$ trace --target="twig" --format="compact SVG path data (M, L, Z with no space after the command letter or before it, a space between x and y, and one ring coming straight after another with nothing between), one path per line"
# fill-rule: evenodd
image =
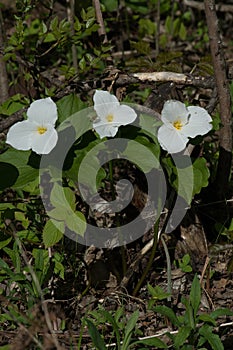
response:
M199 10L205 10L205 7L203 2L196 1L190 0L184 0L184 5L194 8L195 8ZM223 4L216 4L216 10L222 12L233 12L233 5Z
M22 110L18 111L12 115L7 117L6 119L0 121L0 132L2 132L7 129L14 124L19 121L22 121L23 119L23 113L24 113L26 109L24 107Z
M107 37L104 23L101 9L99 0L92 0L94 9L95 7L96 18L99 25L98 33L100 37L103 37L103 43L107 43L108 41Z
M3 26L4 28L2 13L1 8L0 11L0 104L7 100L9 96L8 87L9 89L7 71L6 66L6 62L4 59L4 31Z
M168 82L174 82L178 84L203 88L210 89L214 89L215 85L216 85L213 77L205 77L193 76L189 74L183 74L171 72L152 72L150 73L135 73L130 75L119 73L114 83L115 88L128 86L132 84L142 84ZM109 76L105 76L99 78L95 80L91 80L79 82L69 86L63 87L61 91L57 91L56 96L53 96L55 100L75 92L76 93L88 92L100 87L105 88L111 83ZM0 120L0 132L2 132L18 121L23 120L23 114L26 109L23 109L10 116L3 120ZM47 81L49 78L47 75L46 77ZM54 84L53 80L50 81L55 85Z
M215 183L217 194L220 197L224 196L228 187L228 183L231 171L232 151L232 132L231 127L232 123L231 118L231 100L229 86L226 73L226 65L222 47L222 43L219 32L218 19L216 13L214 0L205 0L204 3L208 30L209 34L210 46L218 94L219 98L221 122L222 124L219 135L219 144L220 148L217 172Z
M157 28L156 26L155 42L155 57L156 59L159 54L159 49L160 51L159 45L160 29L160 0L158 0L157 3L157 9L156 18L156 22Z
M212 78L208 78L195 76L188 74L169 72L148 72L144 73L135 73L131 75L131 76L136 78L143 82L147 81L152 82L174 82L174 83L190 85L206 88L213 88L214 86L214 82Z
M67 10L67 16L70 23L72 37L74 37L75 33L74 23L75 13L75 0L67 0L67 5L68 3ZM78 62L76 46L73 42L72 47L72 59L74 68L76 73L78 73Z

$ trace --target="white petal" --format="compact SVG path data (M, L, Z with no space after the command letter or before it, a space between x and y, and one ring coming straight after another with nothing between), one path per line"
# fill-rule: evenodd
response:
M127 125L131 123L137 118L137 114L135 112L131 107L125 105L121 105L113 111L113 116L114 118L112 124L119 125Z
M94 104L94 108L99 118L104 119L108 114L112 113L112 112L115 108L119 106L119 102L117 98L113 95L108 92L109 91L104 91L96 90L94 96L93 95Z
M31 122L27 120L27 121L18 122L11 127L8 132L7 137L6 143L10 144L10 145L19 150L28 150L32 147L31 146L33 135L37 129L37 128L36 124L32 123Z
M93 126L95 130L99 135L101 139L104 137L114 137L116 134L118 130L118 126L110 124L111 123L106 124L100 123L96 123L94 127L94 124Z
M209 132L212 128L212 123L211 125L212 119L211 117L205 109L200 107L195 106L191 106L187 108L190 114L189 122L182 128L182 133L184 133L187 137L191 137L192 138L197 136L198 135L203 135Z
M171 127L172 128L167 127L164 123L158 130L158 140L162 148L170 153L176 153L181 151L184 150L188 141L188 138L180 133L179 131Z
M57 107L56 105L50 97L42 99L37 100L33 101L27 111L28 120L31 121L36 122L41 125L46 124L50 124L54 126L58 116L57 113Z
M37 153L40 154L47 154L51 152L51 151L56 145L58 139L58 135L56 129L49 125L47 131L43 134L38 134L40 133L36 132L33 138L32 145L32 150Z
M161 120L165 123L169 122L170 124L178 119L185 124L187 122L188 116L188 111L186 107L182 102L174 100L169 100L165 102L161 113Z

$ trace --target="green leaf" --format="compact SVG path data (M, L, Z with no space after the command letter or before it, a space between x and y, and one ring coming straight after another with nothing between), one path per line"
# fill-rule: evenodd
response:
M229 310L231 309L225 308L220 308L218 309L217 309L210 313L210 315L213 319L217 319L218 317L225 316L233 316L233 311Z
M141 132L144 133L152 138L156 145L157 143L158 147L160 149L157 137L157 133L158 127L162 125L162 122L151 117L151 116L144 114L140 114L139 120L140 120L139 124L142 129Z
M170 294L165 292L161 287L157 285L158 286L152 287L148 282L147 286L149 293L152 295L153 299L157 300L161 300L166 299L170 296Z
M67 216L66 221L65 221L68 228L75 233L83 237L86 230L86 221L85 217L81 212L77 211L74 212L69 212L71 213Z
M183 297L181 297L181 302L183 303L186 308L184 316L184 324L190 326L193 330L195 327L195 322L193 308L191 305L190 300Z
M213 350L224 350L224 347L219 336L218 335L213 333L213 328L207 325L205 325L200 328L199 333L201 335L207 340Z
M0 162L1 162L8 163L18 169L15 170L18 172L18 177L16 177L16 171L10 172L10 176L8 181L11 181L12 183L11 187L19 189L23 189L24 187L28 185L28 183L34 181L37 177L38 179L38 169L33 168L30 166L28 164L29 157L31 153L31 151L21 151L11 148L13 149L8 149L7 151L0 155ZM0 179L2 182L2 178L3 174L6 178L5 173L2 174L2 169L0 169ZM1 167L1 163L0 163L0 167Z
M82 101L78 96L74 94L71 94L62 98L56 103L58 111L58 118L60 123L67 119L68 117L81 110L87 107L87 104Z
M166 317L171 321L173 325L178 327L180 326L180 322L172 309L164 305L158 305L160 306L155 306L153 309L154 311L159 313Z
M130 140L127 142L127 146L125 150L124 150L122 154L126 156L126 158L133 162L145 173L147 173L153 169L157 168L160 166L159 159L159 148L154 144L149 141L147 137L139 135L140 136L137 136L135 140Z
M130 347L129 346L131 339L133 330L135 327L138 319L139 313L139 312L137 309L131 316L126 325L124 337L122 345L121 350L126 350Z
M0 249L4 248L5 247L11 242L12 238L13 237L9 237L9 238L3 241L0 241Z
M151 338L137 341L132 343L132 346L139 344L147 345L149 346L153 346L153 348L163 349L167 349L168 347L163 341L156 337L152 338Z
M201 289L199 280L197 276L197 274L195 274L192 284L190 294L190 301L193 308L194 317L196 317L200 305L201 299Z
M205 158L198 158L194 161L193 166L193 170L194 178L193 185L194 183L193 191L193 195L197 194L200 192L202 188L208 186L208 181L210 174L209 170L207 166L207 162Z
M175 336L174 347L179 350L181 346L182 345L183 345L186 339L188 339L189 336L191 332L192 328L189 326L182 326L184 327L180 327L177 335Z
M207 314L200 314L202 315L198 316L198 322L201 321L205 322L206 323L210 323L214 326L216 326L216 322L215 322L214 318Z
M47 248L54 245L58 242L59 242L62 237L63 237L64 229L64 223L62 222L57 221L53 220L48 220L45 225L43 232L43 242L46 248Z
M105 344L103 339L102 338L95 325L89 319L85 319L86 324L87 322L88 331L95 346L97 350L107 350L107 348Z
M185 41L187 36L187 31L185 25L184 26L183 22L181 22L179 30L179 35L180 39Z

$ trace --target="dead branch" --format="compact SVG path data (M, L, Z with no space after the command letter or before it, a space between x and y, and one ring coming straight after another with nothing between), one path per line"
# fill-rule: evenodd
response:
M3 131L8 129L11 126L17 122L23 120L23 114L25 111L25 109L21 109L23 110L18 111L12 115L7 117L4 119L0 121L0 132L4 132Z
M214 0L205 0L204 2L210 43L210 47L214 70L220 108L220 114L222 126L219 135L219 143L220 149L216 179L216 185L217 191L220 196L224 195L228 186L228 181L230 176L232 155L232 132L231 127L232 123L231 118L231 100L228 80L227 79L225 58L222 47L222 43L219 32L218 19L216 13Z
M101 9L99 0L93 0L93 6L95 10L96 16L97 21L99 25L98 33L100 37L103 37L103 43L107 43L108 42L106 32L104 23Z
M0 88L0 104L7 100L9 96L8 89L9 86L8 81L7 71L6 67L6 63L4 59L4 38L3 19L1 9L0 10Z
M200 2L192 0L184 0L184 5L194 8L198 9L199 10L205 10L205 6L203 2ZM223 4L216 4L216 11L225 12L233 12L233 5Z
M199 87L208 88L213 88L214 86L214 82L212 78L198 77L188 74L169 72L148 72L144 73L135 73L130 76L132 76L138 79L143 82L147 81L152 82L173 82L179 84L191 85Z
M150 83L173 82L182 85L188 85L210 89L214 89L215 85L216 85L213 77L201 77L171 72L152 72L150 73L135 73L130 75L126 74L119 73L114 83L115 88L128 86L131 84L146 84ZM101 77L96 80L91 80L74 83L62 88L62 90L58 90L54 97L55 101L63 97L72 93L86 93L98 88L106 89L107 86L111 85L113 79L112 77L112 73L110 70L109 75ZM18 121L23 120L23 113L26 111L23 109L6 118L7 119L0 120L0 132L2 132ZM60 82L51 79L51 84L57 87ZM49 80L49 75L42 74L42 76Z

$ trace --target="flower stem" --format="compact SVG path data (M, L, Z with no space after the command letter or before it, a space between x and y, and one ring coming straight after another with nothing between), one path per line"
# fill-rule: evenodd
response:
M150 257L145 269L133 292L132 295L135 296L138 292L142 284L146 277L146 276L150 269L154 260L155 255L157 247L158 239L159 226L159 222L160 220L158 219L155 224L154 227L154 237L152 249Z

